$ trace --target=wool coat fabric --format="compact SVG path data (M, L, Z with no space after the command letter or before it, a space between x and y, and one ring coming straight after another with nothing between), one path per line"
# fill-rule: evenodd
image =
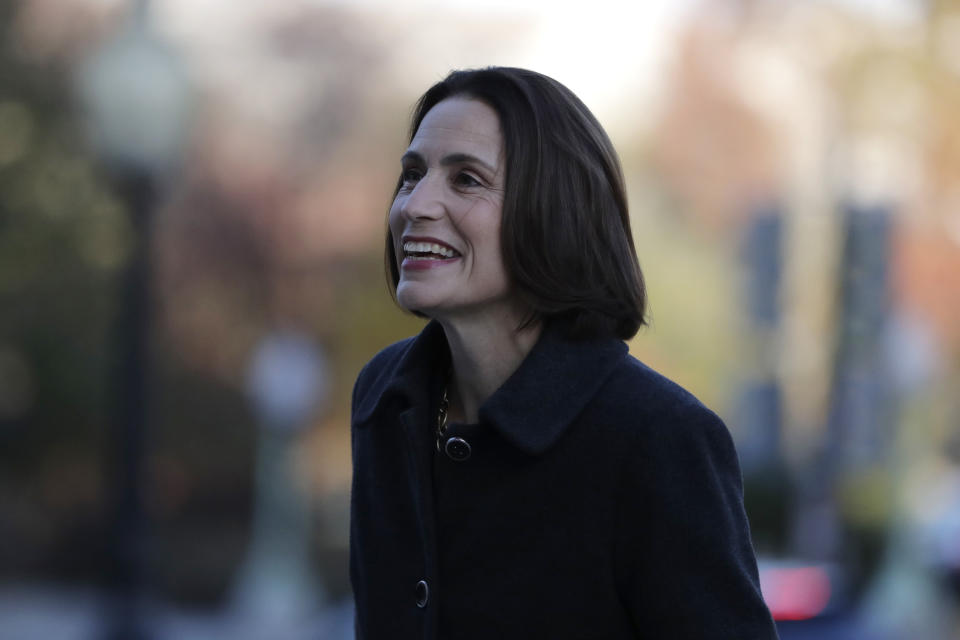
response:
M365 640L460 639L776 639L776 632L760 593L755 559L743 505L741 476L732 440L722 421L687 392L630 356L621 340L569 341L548 326L518 369L479 409L479 424L450 424L444 439L459 438L455 447L436 446L435 430L439 400L449 372L449 354L442 328L431 321L418 336L391 345L375 356L360 373L353 394L352 448L354 469L351 511L351 576L355 599L357 636Z

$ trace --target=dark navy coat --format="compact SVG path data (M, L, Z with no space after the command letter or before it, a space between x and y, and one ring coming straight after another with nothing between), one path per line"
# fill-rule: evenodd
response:
M449 355L441 326L431 321L419 335L384 348L361 372L354 389L352 436L354 470L351 517L351 574L356 606L358 637L368 640L443 639L621 638L743 640L777 638L760 593L755 560L742 500L742 482L733 442L723 422L689 393L628 355L625 343L612 339L572 343L548 327L516 372L479 409L479 424L450 424L446 436L466 442L437 451L434 434L438 404L449 369Z

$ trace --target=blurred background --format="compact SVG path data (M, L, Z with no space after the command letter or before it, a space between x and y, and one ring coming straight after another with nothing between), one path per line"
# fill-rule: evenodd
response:
M387 343L416 332L423 323L392 306L382 269L382 237L412 104L427 87L455 68L500 64L536 68L568 85L598 115L620 153L629 188L635 240L650 290L652 324L629 344L633 354L691 390L725 419L738 444L764 592L784 638L958 639L960 628L960 0L728 0L621 3L409 1L263 0L1 0L0 47L0 638L351 638L352 618L347 571L350 389L362 364Z

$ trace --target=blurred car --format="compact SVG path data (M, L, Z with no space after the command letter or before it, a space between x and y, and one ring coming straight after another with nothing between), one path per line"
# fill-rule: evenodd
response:
M762 595L776 622L812 620L844 611L848 605L845 575L839 566L830 564L809 562L798 559L778 559L758 558L758 565Z

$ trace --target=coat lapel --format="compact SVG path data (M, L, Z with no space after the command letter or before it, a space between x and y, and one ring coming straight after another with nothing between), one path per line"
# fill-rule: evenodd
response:
M544 329L539 340L517 370L479 409L480 422L492 426L510 443L527 453L537 455L551 447L586 406L627 353L626 343L614 338L576 341L566 339L559 330L548 325ZM357 426L389 422L376 417L413 409L425 412L430 405L430 393L439 388L437 374L448 366L449 355L442 327L432 320L417 336L399 345L401 352L390 365L378 373L370 391L360 401L355 416ZM410 429L429 439L429 426L423 421ZM412 424L425 419L410 413Z
M488 423L498 430L506 440L527 453L537 455L551 447L588 404L627 352L626 343L614 338L580 341L567 340L558 330L547 326L537 343L517 370L487 401L480 409L481 422Z
M391 346L384 352L396 350L380 369L372 372L374 378L362 397L358 401L353 418L355 426L363 427L380 423L392 423L393 417L411 407L421 407L425 411L429 404L431 391L439 384L436 372L445 370L449 357L444 334L441 325L431 320L418 335Z

